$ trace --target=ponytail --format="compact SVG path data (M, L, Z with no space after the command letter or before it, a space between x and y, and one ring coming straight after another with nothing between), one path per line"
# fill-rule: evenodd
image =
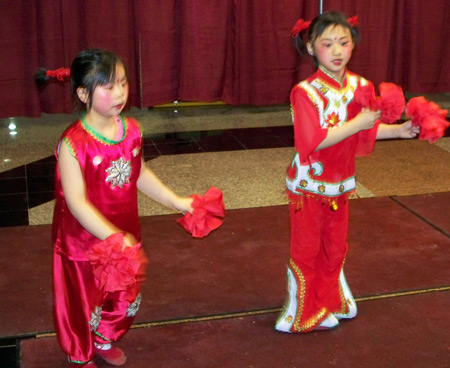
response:
M70 69L68 68L61 68L54 70L48 70L44 68L40 68L36 71L35 76L35 80L38 85L41 86L45 85L50 79L55 78L59 81L64 81L70 78Z

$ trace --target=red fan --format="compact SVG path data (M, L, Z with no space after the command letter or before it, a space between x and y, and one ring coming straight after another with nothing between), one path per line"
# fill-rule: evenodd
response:
M402 113L405 107L405 100L402 88L392 83L384 83L379 84L380 97L376 98L374 89L372 85L362 86L355 90L355 101L365 108L369 108L371 110L381 110L381 117L380 119L383 123L390 124L400 119Z
M97 280L99 280L100 286L105 292L114 292L120 290L125 290L130 286L136 283L144 280L145 274L145 269L148 262L140 242L133 247L123 247L123 233L116 233L99 243L94 245L92 249L88 254L89 260L93 268L93 272Z
M446 118L448 111L440 108L440 106L433 102L427 100L422 96L410 99L406 107L406 116L411 118L413 126L419 126L420 130L419 139L427 140L431 143L433 143L443 136L445 131L450 125Z
M193 200L192 204L193 210L193 214L187 213L177 221L187 231L191 233L193 237L201 238L208 235L213 230L221 226L225 212L225 208L223 200L223 194L219 188L212 187L201 197L197 194L193 195Z

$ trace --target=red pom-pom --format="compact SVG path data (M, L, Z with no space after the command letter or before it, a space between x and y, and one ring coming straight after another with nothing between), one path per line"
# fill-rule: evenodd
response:
M401 116L405 107L405 100L402 88L392 83L382 83L379 85L380 93L380 97L376 97L373 85L361 86L355 90L354 100L364 108L367 108L373 111L377 110L381 110L381 116L380 120L384 123L390 124L398 120Z
M422 96L411 99L406 106L406 116L411 119L413 126L419 126L420 130L419 139L427 140L431 143L433 143L443 136L445 131L450 125L446 118L448 111L440 108L440 106L433 102L427 100Z
M133 285L137 282L143 281L145 274L145 268L148 262L140 243L130 247L123 247L123 233L118 233L112 235L103 241L94 245L88 255L91 264L93 268L94 275L99 282L99 287L106 292L114 292L120 290L126 290L129 286Z
M223 200L223 195L219 188L212 187L201 197L196 194L192 196L193 200L192 204L193 210L193 214L188 213L178 220L177 221L187 231L191 233L193 237L201 238L208 235L213 230L221 226L223 218L225 214L225 208Z
M401 116L405 108L405 100L402 88L392 83L382 83L379 85L380 93L380 97L377 102L378 102L378 109L381 110L381 117L380 119L383 123L390 124L400 119Z

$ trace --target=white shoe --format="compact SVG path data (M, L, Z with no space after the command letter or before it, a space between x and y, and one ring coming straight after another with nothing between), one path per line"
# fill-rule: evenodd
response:
M287 273L287 298L284 305L283 309L277 321L275 326L275 330L282 332L286 332L291 333L291 328L293 323L294 323L297 311L297 290L298 288L296 280L290 268L288 266Z
M344 274L343 267L340 274L340 278L339 278L341 286L348 308L348 313L346 314L341 314L335 313L334 316L338 319L351 319L357 316L357 306L350 289L346 281L346 279Z
M338 326L339 325L339 321L338 320L334 315L330 313L326 319L322 321L322 323L318 325L315 329L316 330L325 330L332 329Z

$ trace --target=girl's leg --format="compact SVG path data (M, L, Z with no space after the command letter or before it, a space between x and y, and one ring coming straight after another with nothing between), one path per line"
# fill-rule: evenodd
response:
M297 209L297 204L290 204L291 240L290 253L291 259L288 268L288 296L283 311L278 320L275 328L280 331L289 332L307 332L314 329L330 316L330 311L322 304L318 298L317 282L318 268L317 260L322 250L321 243L321 238L323 222L323 205L321 201L314 198L304 198L302 209ZM335 327L338 322L334 319L327 328Z
M107 294L104 299L101 319L100 324L96 332L95 341L98 343L106 343L119 340L129 329L139 308L141 299L141 294L139 294L140 284L138 283L126 290Z
M97 354L105 360L108 364L119 366L125 364L127 358L124 352L120 348L111 346L111 342L119 340L129 329L139 308L141 297L139 293L139 282L125 291L119 291L107 294L104 301L101 321L95 337L95 345Z
M89 262L84 262L72 261L58 253L54 253L53 266L54 313L54 321L59 343L62 349L69 357L70 361L81 366L86 363L92 360L95 354L92 332L97 328L100 318L102 299L101 293L97 288L97 284L94 278Z
M338 201L338 209L334 211L331 207L327 207L324 212L325 216L324 221L324 230L322 236L322 245L323 249L318 259L319 271L317 282L318 288L318 297L323 305L327 306L328 309L334 313L339 313L343 314L348 313L348 308L340 281L340 276L348 249L347 241L348 229L348 200L341 198Z

